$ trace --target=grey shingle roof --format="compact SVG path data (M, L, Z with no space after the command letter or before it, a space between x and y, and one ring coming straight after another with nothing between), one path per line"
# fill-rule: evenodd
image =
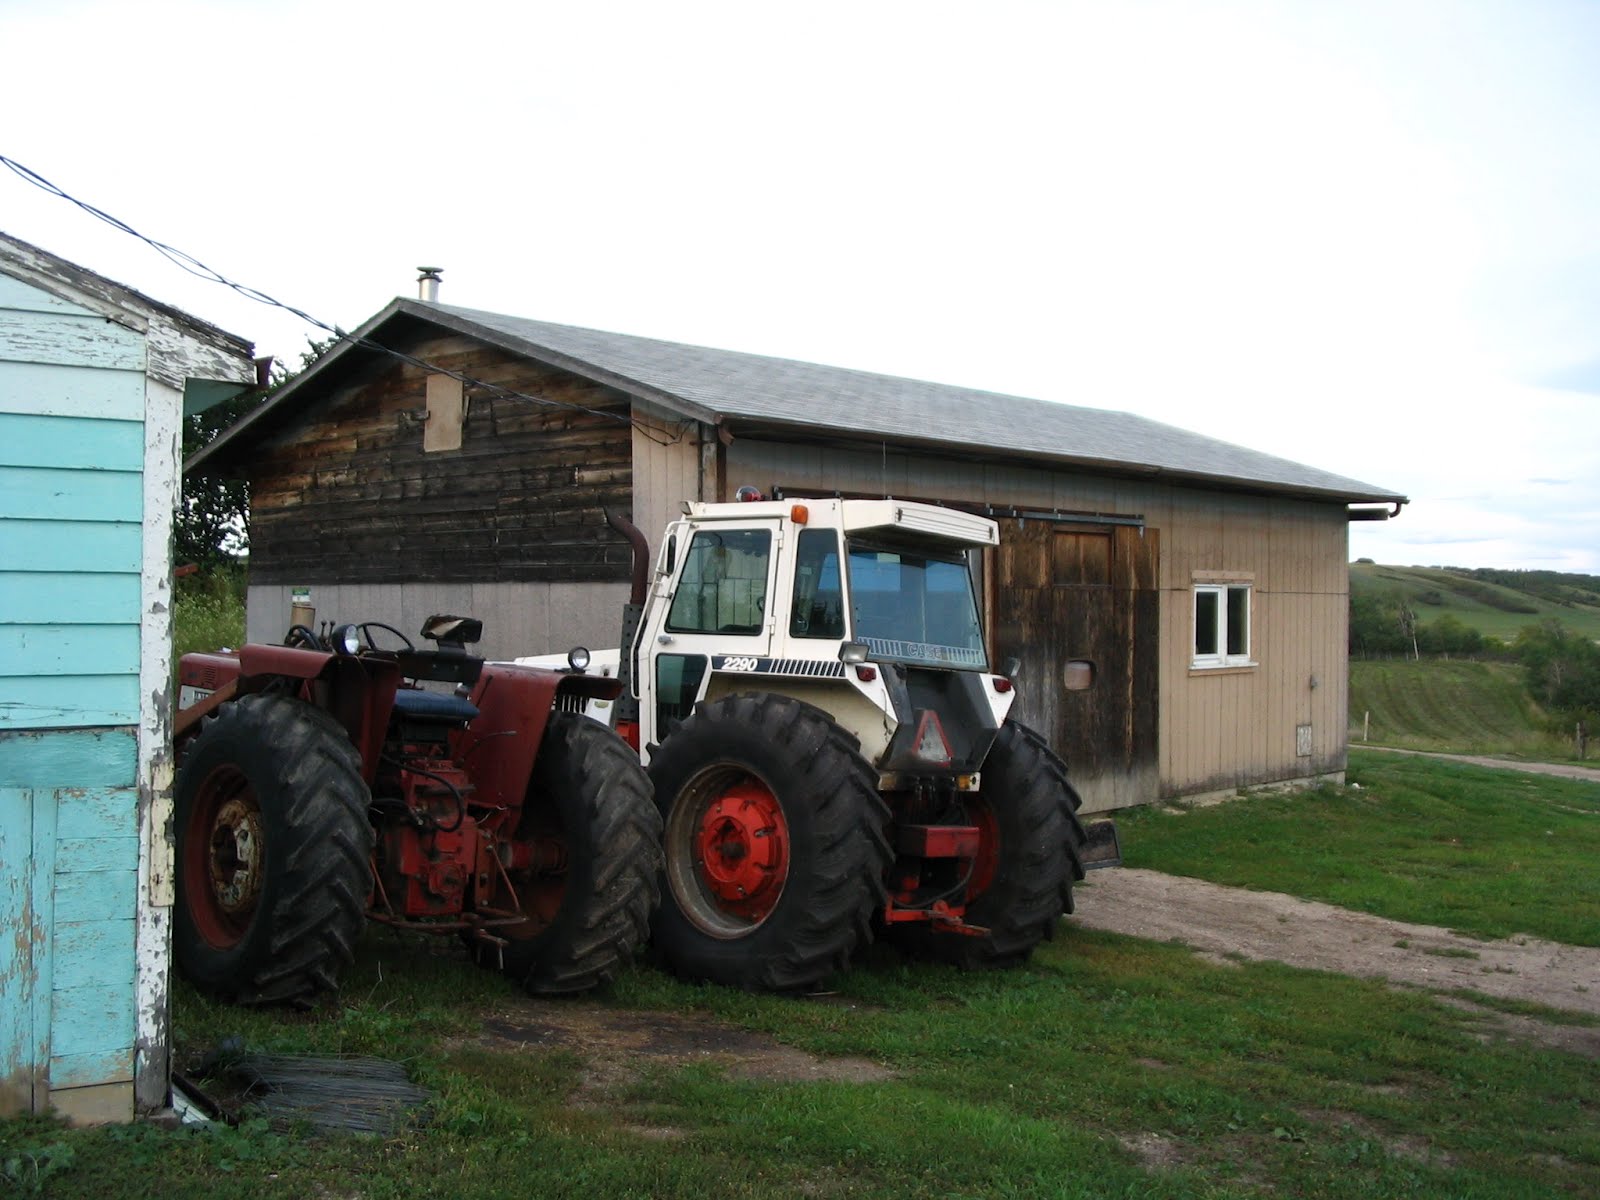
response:
M407 308L430 309L497 333L538 358L550 353L603 368L607 373L698 407L702 416L738 418L850 432L872 438L906 438L1092 465L1159 472L1323 495L1346 500L1396 502L1403 498L1385 489L1127 413L1069 405L854 370L552 324L483 311L420 302Z
M1403 502L1404 497L1389 490L1122 412L1074 406L868 372L561 325L484 311L400 298L357 331L368 336L397 315L419 318L576 372L697 420L785 426L796 432L916 443L999 458L1015 457L1263 491L1304 495L1346 502ZM272 419L271 409L293 404L298 393L346 352L343 346L279 392L254 418ZM220 438L189 464L192 469L239 437L248 442L247 421Z

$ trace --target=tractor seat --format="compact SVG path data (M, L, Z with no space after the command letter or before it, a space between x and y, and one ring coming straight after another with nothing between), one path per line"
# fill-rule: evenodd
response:
M479 714L478 708L464 697L452 694L432 692L418 689L401 688L396 692L394 707L397 714L409 721L464 723L475 719Z

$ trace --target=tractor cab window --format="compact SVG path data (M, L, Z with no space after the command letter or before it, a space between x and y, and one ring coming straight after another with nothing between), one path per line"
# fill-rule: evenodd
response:
M831 529L806 529L799 534L790 622L790 635L800 637L838 640L844 637L845 629L838 535Z
M854 641L866 643L874 657L922 665L983 670L987 664L972 577L966 558L958 553L943 556L919 550L893 548L851 541L847 558Z
M770 529L702 529L696 532L683 557L683 564L665 626L672 632L747 635L759 633L763 627L771 541Z

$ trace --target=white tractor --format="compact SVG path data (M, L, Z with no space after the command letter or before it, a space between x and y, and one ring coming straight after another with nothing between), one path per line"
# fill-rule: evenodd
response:
M1115 826L1098 822L1092 853L1064 765L1039 734L1006 717L1016 697L1011 663L996 673L988 661L970 557L999 540L995 521L956 510L895 500L776 499L741 488L739 503L686 503L684 517L668 526L651 572L645 539L628 521L610 518L635 546L634 588L618 667L627 684L607 719L641 751L664 823L664 887L651 938L667 965L683 976L750 988L790 990L814 986L846 965L876 934L918 954L972 966L1020 963L1073 906L1072 886L1089 866L1116 862ZM1085 686L1093 671L1086 664L1073 676Z

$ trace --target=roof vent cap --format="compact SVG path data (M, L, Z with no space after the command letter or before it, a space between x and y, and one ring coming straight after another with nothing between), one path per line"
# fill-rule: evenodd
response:
M418 287L419 299L428 302L437 302L440 279L443 268L439 267L419 266Z

